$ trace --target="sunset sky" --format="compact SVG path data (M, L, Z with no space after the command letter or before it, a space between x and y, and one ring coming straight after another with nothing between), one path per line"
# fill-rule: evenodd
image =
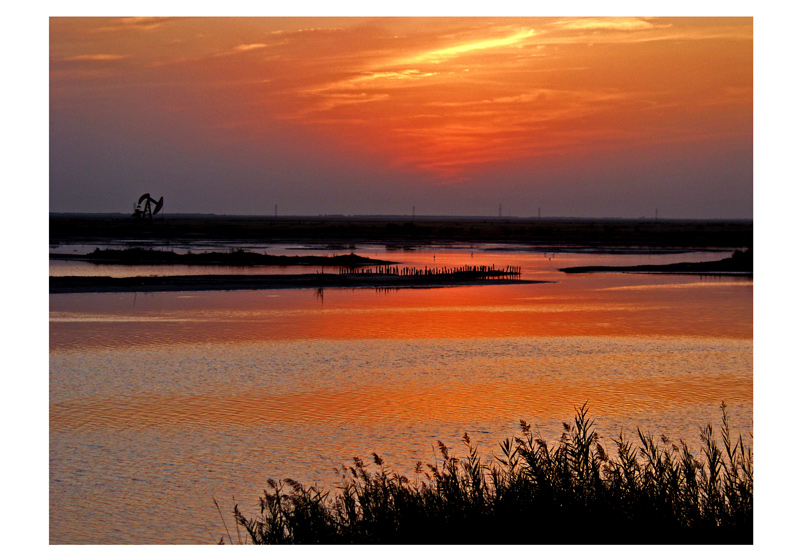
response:
M49 22L49 203L51 212L130 212L141 193L164 198L166 213L268 214L293 215L344 214L496 215L541 216L643 217L686 218L753 218L753 19L743 18L130 18L51 18Z

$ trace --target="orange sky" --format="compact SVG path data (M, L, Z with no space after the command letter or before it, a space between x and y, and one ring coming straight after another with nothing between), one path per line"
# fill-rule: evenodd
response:
M302 214L302 203L290 193L321 201L307 213L338 212L333 200L350 200L347 213L407 213L413 203L398 196L403 184L438 213L470 213L468 201L494 213L498 199L529 213L542 204L562 204L564 214L580 215L580 198L585 201L584 216L621 208L638 215L659 206L668 218L671 199L697 192L693 207L714 214L715 199L732 218L752 216L753 27L751 18L54 18L50 19L51 209L56 212L78 202L128 206L139 190L165 191L174 211L199 211L202 199L218 208L222 201L213 191L223 177L240 201L261 193L267 183L271 202L260 207L267 214L278 201ZM446 199L462 195L464 211L447 212ZM101 186L100 176L119 173L120 187ZM496 196L483 196L489 183L499 190ZM363 204L364 194L374 196L376 207ZM542 191L528 201L532 182ZM228 208L227 213L243 212L244 203ZM207 166L192 174L192 160ZM673 214L687 214L676 202ZM195 180L196 190L183 185Z

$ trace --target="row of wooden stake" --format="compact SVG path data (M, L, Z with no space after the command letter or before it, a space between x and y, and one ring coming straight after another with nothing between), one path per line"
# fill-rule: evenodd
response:
M339 274L378 275L389 275L409 277L428 276L451 276L458 275L479 277L484 276L498 277L507 276L521 276L521 267L511 265L501 268L497 268L493 265L489 266L484 265L476 266L467 265L459 267L445 267L429 268L403 267L387 265L373 268L355 268L343 267L339 269Z

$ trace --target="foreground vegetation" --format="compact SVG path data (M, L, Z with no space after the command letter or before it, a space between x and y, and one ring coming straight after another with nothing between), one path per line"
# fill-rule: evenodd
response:
M611 457L602 446L585 405L577 410L573 424L565 424L560 441L552 446L532 434L529 425L521 421L521 436L500 443L500 453L485 461L465 433L466 458L457 458L439 441L440 458L433 464L417 464L413 481L388 469L378 455L373 453L371 468L358 458L342 472L342 484L333 495L288 479L278 482L269 479L257 518L247 518L236 505L234 509L237 525L246 531L245 541L260 544L303 543L444 544L490 543L495 544L668 544L709 543L747 544L753 542L753 461L751 448L731 436L724 403L722 404L721 447L710 424L701 431L701 458L694 457L684 441L674 444L664 437L658 440L637 430L638 442L627 441L622 434L613 440L616 457Z

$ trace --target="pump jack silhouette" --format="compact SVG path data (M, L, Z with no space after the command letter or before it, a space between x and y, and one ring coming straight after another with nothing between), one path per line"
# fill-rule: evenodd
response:
M158 213L163 206L163 196L157 201L151 197L149 193L144 193L139 199L134 209L133 218L137 220L143 220L145 219L152 220L152 216ZM144 207L141 206L144 201L145 203ZM151 203L155 205L151 208Z

